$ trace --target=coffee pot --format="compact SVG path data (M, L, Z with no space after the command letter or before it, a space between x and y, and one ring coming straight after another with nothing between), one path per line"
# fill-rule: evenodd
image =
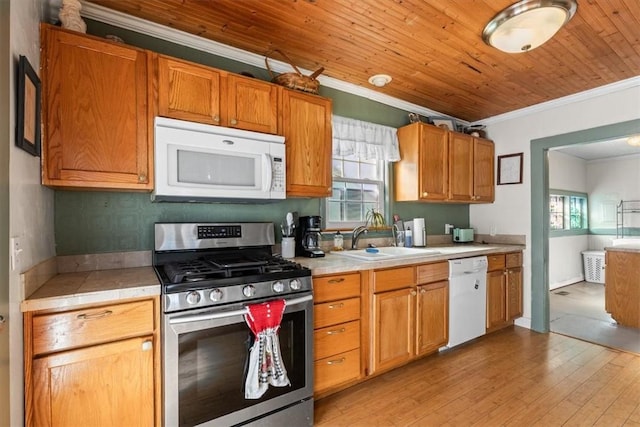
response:
M311 258L326 256L320 248L321 236L321 216L303 216L299 218L299 226L296 230L296 256L312 257Z

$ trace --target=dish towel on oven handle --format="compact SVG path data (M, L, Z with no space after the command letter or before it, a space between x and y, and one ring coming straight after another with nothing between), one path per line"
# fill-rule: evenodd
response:
M290 385L286 370L281 358L278 334L285 307L285 300L276 300L247 306L247 313L244 317L256 340L250 350L248 368L245 383L245 399L258 399L265 393L270 385L281 387Z

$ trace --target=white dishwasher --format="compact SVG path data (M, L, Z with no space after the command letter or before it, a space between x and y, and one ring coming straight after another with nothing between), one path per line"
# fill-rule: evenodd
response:
M450 348L485 334L486 330L486 282L488 261L486 256L449 260L449 341L446 347Z

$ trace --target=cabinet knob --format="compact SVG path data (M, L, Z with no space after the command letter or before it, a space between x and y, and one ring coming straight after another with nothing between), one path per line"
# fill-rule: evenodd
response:
M148 351L153 349L153 343L151 340L147 340L142 343L142 350L144 351Z
M237 125L238 121L235 119L231 119L230 122L231 125Z
M138 179L139 182L146 182L147 178L146 174L139 174Z
M339 309L344 307L344 303L338 303L336 304L332 304L327 307L330 309Z
M216 115L213 118L214 122L216 123L220 123L220 116Z
M426 293L426 289L421 289L420 292L422 294Z
M328 283L332 284L344 282L343 281L346 279L342 278L335 278L337 279L332 279L328 280Z
M430 194L427 192L423 192L422 195L424 197L426 197Z
M411 296L416 296L417 294L418 293L414 290L413 289L410 293Z
M341 357L340 359L336 359L328 361L327 364L329 365L340 364L344 362L346 360L345 357Z
M333 335L337 334L344 333L346 329L345 328L341 328L339 329L327 331L327 335Z

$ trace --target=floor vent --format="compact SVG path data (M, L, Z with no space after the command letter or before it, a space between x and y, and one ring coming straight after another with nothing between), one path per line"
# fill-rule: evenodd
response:
M570 294L570 292L566 291L559 291L554 293L557 295L560 295L565 296Z

